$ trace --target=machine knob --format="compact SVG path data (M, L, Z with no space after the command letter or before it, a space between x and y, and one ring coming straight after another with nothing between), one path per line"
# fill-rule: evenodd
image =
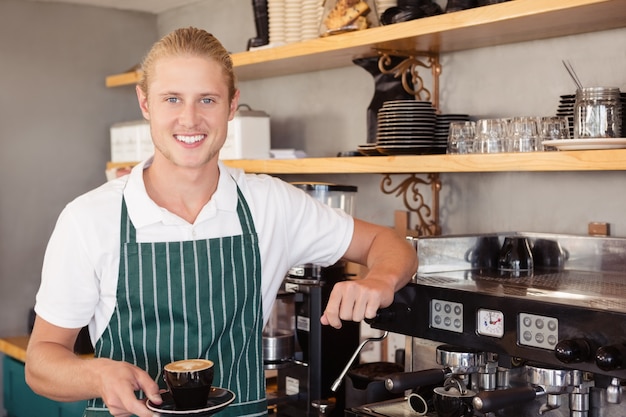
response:
M387 376L385 382L385 386L388 391L392 393L401 393L409 389L413 389L421 386L432 385L442 383L449 374L449 369L429 369L427 370L423 370L411 372L404 372L394 373Z
M573 363L578 363L587 361L591 359L593 351L590 343L588 340L580 338L581 339L571 339L560 341L555 348L555 355L558 360L566 364Z
M626 346L622 344L613 345L600 347L596 352L595 358L597 366L604 371L611 371L626 368Z
M480 391L473 399L473 405L476 410L486 413L498 410L507 407L532 401L542 392L538 392L537 389L530 386L519 387L499 390L489 391Z

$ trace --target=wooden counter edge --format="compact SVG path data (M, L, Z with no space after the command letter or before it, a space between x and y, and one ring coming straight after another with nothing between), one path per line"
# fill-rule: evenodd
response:
M0 352L6 355L22 362L25 362L26 358L26 350L29 340L29 336L21 336L1 338L0 341Z

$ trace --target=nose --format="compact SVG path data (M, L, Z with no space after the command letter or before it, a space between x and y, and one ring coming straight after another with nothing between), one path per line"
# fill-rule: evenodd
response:
M195 127L198 119L199 118L196 103L192 102L188 102L183 105L179 114L179 124L183 126L188 128Z

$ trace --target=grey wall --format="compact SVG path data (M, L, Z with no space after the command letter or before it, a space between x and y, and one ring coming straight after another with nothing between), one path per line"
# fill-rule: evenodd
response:
M132 88L106 89L104 82L107 75L125 71L138 62L148 46L157 38L156 17L152 15L59 4L1 0L0 6L0 136L0 337L26 334L28 310L34 305L34 296L39 284L42 259L47 241L60 211L69 200L105 181L104 167L110 157L109 126L115 122L140 118Z

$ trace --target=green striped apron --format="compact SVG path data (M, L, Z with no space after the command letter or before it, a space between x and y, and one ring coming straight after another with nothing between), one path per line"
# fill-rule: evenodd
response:
M258 416L267 414L262 353L261 267L257 236L249 208L238 186L238 198L237 211L243 235L193 241L136 243L135 228L128 216L125 199L122 203L120 263L116 307L107 328L95 346L95 356L133 363L150 374L161 388L165 388L162 375L163 366L169 362L187 358L206 358L215 361L214 385L234 391L236 400L217 415L222 416ZM110 415L101 399L89 400L84 417Z

